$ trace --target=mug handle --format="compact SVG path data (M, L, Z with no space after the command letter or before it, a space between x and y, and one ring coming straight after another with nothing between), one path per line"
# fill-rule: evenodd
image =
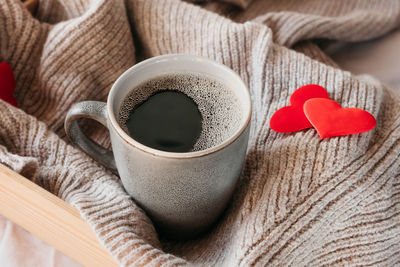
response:
M114 174L118 175L113 152L101 146L85 135L76 120L80 118L87 118L95 120L99 122L103 125L108 128L107 121L108 116L107 113L106 103L97 101L83 101L73 105L68 112L65 119L65 131L70 140L82 150L95 160L111 170Z

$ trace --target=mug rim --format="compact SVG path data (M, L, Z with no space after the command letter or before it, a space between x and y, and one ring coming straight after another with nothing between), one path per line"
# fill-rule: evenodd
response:
M126 70L113 84L108 96L107 103L107 116L112 126L118 135L128 144L142 151L152 155L167 158L181 159L202 157L214 153L223 149L228 146L240 137L249 125L251 120L252 112L252 104L249 90L239 75L228 67L222 64L205 57L198 56L187 54L166 54L149 58L138 63ZM137 141L126 133L119 124L113 111L111 100L112 100L113 96L118 89L119 83L127 77L131 75L137 69L146 64L173 59L189 59L195 61L201 61L206 62L224 70L239 78L242 87L246 96L246 99L240 101L247 101L249 106L247 114L244 114L245 118L240 126L231 136L222 142L216 145L206 149L198 151L184 152L169 152L149 147Z

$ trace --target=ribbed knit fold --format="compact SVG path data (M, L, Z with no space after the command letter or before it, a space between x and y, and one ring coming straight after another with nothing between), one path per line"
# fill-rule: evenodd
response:
M234 2L247 9L241 10L225 4L211 3L193 4L175 0L101 0L79 1L41 0L34 19L18 0L3 0L0 4L0 59L8 62L15 72L17 83L15 95L22 111L0 101L0 161L76 207L95 232L101 242L122 266L175 266L179 265L230 266L264 265L273 266L372 265L392 266L400 263L400 96L369 76L358 77L342 70L311 41L316 38L357 41L373 38L386 33L399 25L399 1L267 1L259 0ZM254 109L248 150L244 170L228 208L216 225L200 238L183 242L160 240L149 218L124 191L120 180L66 141L63 124L66 112L73 103L84 100L105 100L112 84L122 72L141 59L167 53L186 53L204 56L227 65L240 75L250 90ZM299 87L312 82L326 88L331 98L344 106L366 109L378 119L376 129L365 133L321 140L314 129L287 134L276 133L269 128L269 120L276 110L289 104L289 96ZM88 125L86 130L100 143L108 144L107 131Z

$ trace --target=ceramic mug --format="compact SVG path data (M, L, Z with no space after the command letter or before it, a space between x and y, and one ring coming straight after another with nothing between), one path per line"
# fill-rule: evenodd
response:
M181 54L170 54L151 58L133 66L122 74L113 85L108 97L107 103L94 101L79 102L71 107L65 119L65 130L70 140L93 158L120 176L125 189L147 213L156 225L158 229L169 236L177 238L189 238L207 229L223 211L232 195L236 183L241 172L245 157L249 134L249 128L251 116L251 102L248 90L239 76L226 66L204 58ZM136 141L125 132L117 122L117 115L124 98L137 86L143 82L164 74L175 74L182 72L202 73L211 76L225 84L227 88L233 91L239 100L243 110L240 125L233 135L219 144L210 148L199 151L180 153L162 151L148 147ZM102 147L87 137L78 125L77 119L85 117L93 119L101 123L109 129L112 148L112 152Z

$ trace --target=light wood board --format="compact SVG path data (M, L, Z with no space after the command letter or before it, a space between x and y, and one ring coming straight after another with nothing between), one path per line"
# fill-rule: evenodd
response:
M100 243L89 226L80 216L78 211L67 203L15 172L0 163L0 213L12 221L38 237L47 243L84 266L119 266L116 262Z

